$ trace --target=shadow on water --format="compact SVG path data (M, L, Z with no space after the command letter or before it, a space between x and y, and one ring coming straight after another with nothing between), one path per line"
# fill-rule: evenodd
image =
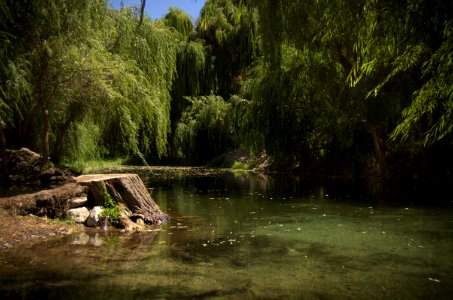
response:
M72 299L173 299L183 298L206 299L287 299L450 299L453 292L453 258L453 210L448 201L439 207L421 205L407 189L402 192L405 200L396 203L395 194L387 197L361 184L330 182L320 184L287 177L270 177L247 173L233 173L225 169L155 168L125 168L111 172L135 172L141 175L155 200L173 218L158 231L130 234L108 231L91 231L62 239L48 240L19 249L0 253L0 294L3 299L67 298ZM426 203L437 202L427 198Z

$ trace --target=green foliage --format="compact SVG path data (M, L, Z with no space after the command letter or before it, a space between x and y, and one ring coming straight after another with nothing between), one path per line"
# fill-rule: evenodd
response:
M196 163L205 162L216 155L230 144L230 128L228 118L228 114L231 106L219 96L201 96L186 98L192 104L183 114L181 120L177 125L175 136L175 144L178 150L178 154L180 158L185 158Z
M258 10L260 30L264 57L255 67L251 82L245 84L250 101L249 106L254 112L257 122L251 128L260 128L261 139L249 139L261 143L269 153L302 161L338 161L350 157L375 157L379 169L384 170L390 155L397 150L388 140L389 135L393 141L400 139L406 142L406 149L416 150L420 142L427 146L443 140L451 141L452 122L451 81L451 24L453 8L451 2L417 0L389 2L364 0L360 1L339 0L335 1L283 1L257 0L247 2L249 6Z
M205 46L202 40L195 40L197 41L182 42L177 53L177 60L176 67L177 77L173 84L172 95L173 99L172 108L172 121L174 125L181 117L182 113L186 108L189 103L187 101L184 97L190 95L196 96L201 94L205 91L207 86L205 76L208 66L207 61L209 58L205 50Z
M149 17L127 7L117 11L109 7L106 0L59 1L53 0L22 1L2 0L0 6L0 119L6 122L7 146L49 150L54 162L63 161L83 168L86 161L128 156L145 164L147 160L174 159L184 163L202 163L232 147L245 149L256 154L264 150L277 160L301 167L322 166L329 170L343 162L373 165L382 171L396 152L417 153L425 148L452 144L453 94L453 5L451 1L433 0L382 1L366 0L353 1L283 0L207 0L195 29L189 16L177 8L171 8L165 18L152 22Z
M205 79L208 83L206 94L214 93L227 98L240 90L234 81L241 80L245 70L260 53L260 46L257 33L258 29L258 18L255 10L246 8L242 1L224 0L208 0L202 10L200 20L197 26L198 37L205 40L209 46L206 51L210 57L209 67L205 73Z
M114 208L115 206L115 202L114 200L108 191L106 186L104 182L100 181L99 184L101 186L101 190L103 197L104 201L103 206L105 208Z
M256 66L254 75L249 87L252 98L250 121L255 123L250 126L257 129L253 134L262 134L261 139L250 139L250 141L262 141L266 150L272 155L283 156L296 160L305 159L312 160L320 157L330 147L344 148L350 146L345 136L352 134L348 130L356 119L346 118L338 113L342 108L346 109L347 105L343 104L340 97L342 92L341 79L345 77L336 68L330 59L307 50L301 51L289 46L282 46L281 68L275 69L263 60ZM343 134L343 144L339 144L335 137ZM335 78L327 84L323 84L323 78ZM343 123L341 127L337 127L339 123Z
M119 221L118 220L121 218L121 213L118 206L114 206L116 207L105 208L100 214L101 217L105 217L109 218L110 222L114 223Z
M66 218L53 218L48 220L52 223L54 224L63 225L69 226L70 225L75 225L76 223L76 221L72 219Z
M232 166L231 168L237 170L249 170L250 168L248 164L247 163L243 163L241 162L235 161Z
M402 114L403 118L401 123L396 127L391 136L394 140L401 138L404 142L408 139L410 134L416 134L420 127L428 129L417 135L416 139L421 141L426 147L440 141L451 137L453 130L453 76L452 72L453 68L453 21L451 20L445 25L444 34L444 38L441 45L428 60L423 63L422 69L423 75L427 80L422 87L415 92L410 106L405 109Z
M173 28L178 32L184 37L188 37L189 35L194 29L192 22L192 21L189 15L180 9L175 7L170 7L168 12L165 16L164 21L165 19L165 25L168 27Z
M100 182L102 195L103 195L104 202L103 205L104 209L99 216L103 217L107 217L108 218L110 222L115 223L121 218L121 213L119 208L115 201L112 197L108 191L106 186L104 182Z
M395 126L391 136L392 140L397 140L430 146L442 140L451 138L452 127L451 123L452 115L451 84L453 33L452 35L453 4L448 1L435 1L411 0L403 2L390 2L383 4L376 3L369 1L364 12L364 24L356 42L357 62L351 76L354 83L374 77L376 83L369 92L369 96L379 97L390 86L397 81L406 85L410 84L406 107L402 113L402 120ZM407 80L408 76L415 77L415 84Z
M139 21L130 9L115 11L108 8L104 0L80 1L34 1L30 8L24 3L6 5L9 18L3 19L0 36L8 47L2 49L6 55L2 61L1 75L8 79L0 85L0 114L8 123L8 128L26 133L13 136L9 143L33 148L46 143L39 131L47 130L41 111L49 111L50 148L53 160L85 160L97 159L103 156L136 155L140 157L165 155L167 148L167 138L170 128L170 107L171 97L169 92L175 71L176 51L176 35L167 28L152 24L148 17L143 20L141 26L137 26ZM24 28L13 26L14 22L24 24ZM22 14L26 9L29 14Z

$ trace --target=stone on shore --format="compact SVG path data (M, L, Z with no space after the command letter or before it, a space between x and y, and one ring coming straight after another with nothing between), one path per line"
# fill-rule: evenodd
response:
M87 196L81 196L83 197L79 197L73 198L68 200L68 206L71 210L71 208L76 208L84 206L87 204L88 200Z
M73 220L77 223L84 223L90 215L90 211L85 207L79 207L81 208L77 208L69 209L67 212L67 217L72 220Z
M89 227L96 227L98 222L100 218L100 215L104 209L103 207L99 206L94 206L89 213L89 215L85 222L85 225Z

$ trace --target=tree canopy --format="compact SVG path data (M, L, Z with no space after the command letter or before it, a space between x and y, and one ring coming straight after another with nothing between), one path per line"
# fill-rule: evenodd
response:
M331 173L347 171L359 175L369 171L380 177L392 177L395 169L409 162L442 159L450 162L447 153L452 149L453 113L453 4L449 1L407 0L403 1L295 0L207 0L195 25L189 16L180 9L171 7L164 18L153 21L144 13L145 1L138 7L123 7L119 10L112 9L106 0L22 1L2 0L0 4L0 118L5 124L6 146L14 148L26 146L55 161L82 162L90 159L126 156L142 163L153 162L200 164L231 148L241 148L257 155L263 151L273 158L275 165L290 166L299 170Z

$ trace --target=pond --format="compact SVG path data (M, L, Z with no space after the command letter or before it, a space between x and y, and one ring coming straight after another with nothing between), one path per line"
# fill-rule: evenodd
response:
M142 233L127 234L112 230L89 231L69 237L43 241L0 256L0 295L2 299L173 299L177 298L206 299L453 299L453 206L451 193L433 193L433 201L423 201L438 204L427 206L415 200L421 196L410 191L396 195L380 194L372 188L363 188L358 184L334 183L320 184L283 176L266 176L219 169L161 168L129 168L109 171L139 173L156 201L171 217L171 221L160 228Z

